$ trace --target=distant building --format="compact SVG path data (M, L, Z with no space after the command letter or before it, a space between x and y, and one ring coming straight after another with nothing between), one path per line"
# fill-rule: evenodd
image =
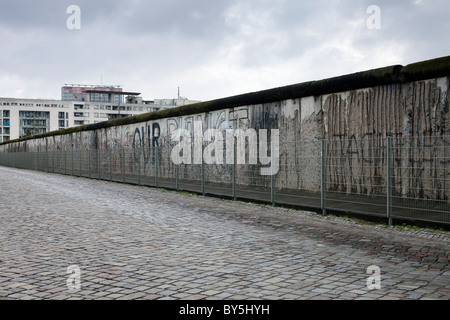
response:
M0 143L19 138L82 125L90 124L171 108L199 102L185 99L157 99L149 101L144 101L138 92L125 92L118 86L67 85L61 88L61 100L6 98L0 97Z
M110 96L105 92L111 92L118 93L112 100L116 103L124 103L121 100L122 96L118 95L124 91L118 86L111 86L77 85L66 85L61 88L61 101L80 101L103 102L109 102ZM96 90L98 93L85 93L89 90Z

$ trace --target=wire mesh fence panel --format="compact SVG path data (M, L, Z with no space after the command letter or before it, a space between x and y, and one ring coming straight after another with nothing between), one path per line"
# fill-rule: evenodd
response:
M43 163L43 167L45 172L50 172L50 156L49 152L44 152L42 153Z
M70 162L70 156L69 158L70 154L69 151L62 151L64 159L64 174L70 174L70 170L68 166Z
M171 158L171 153L172 149L169 143L165 143L158 146L155 153L157 155L156 160L158 165L155 165L155 169L157 169L157 175L158 179L157 182L159 187L172 189L176 189L177 179L177 164L173 162Z
M419 137L395 138L393 148L394 152L392 177L393 191L392 216L398 218L405 218L415 220L450 223L450 161L449 157L450 151L450 139L440 136L417 136Z
M64 168L63 165L61 152L58 150L59 151L55 151L55 162L54 173L59 173L59 174L63 173Z
M320 183L321 165L321 141L318 139L301 139L291 143L284 143L280 145L279 164L279 168L277 174L272 177L274 188L274 199L277 204L281 204L319 208L321 207L321 187Z
M201 157L196 158L192 153L194 145L191 141L190 150L181 150L173 143L168 142L168 148L169 152L167 160L172 164L172 168L175 185L176 190L200 193L200 194L205 192L205 165L203 162L203 158L202 149L200 152Z
M97 155L97 150L93 149L95 150L87 149L89 150L79 151L85 155L81 156L85 159L85 174L90 178L99 178Z
M156 148L141 148L140 154L140 158L138 162L140 167L138 172L140 176L139 183L142 185L155 187L157 184L157 168L158 166L157 161L158 158L159 160L158 151Z
M122 160L123 149L121 148L119 149L111 149L109 150L110 156L110 180L116 182L122 182L123 178L122 171L123 167Z
M132 184L138 184L138 163L139 155L140 153L138 149L126 148L124 151L123 158L124 164L123 169L124 167L123 180L124 182Z
M83 176L82 175L83 165L83 159L84 161L85 157L83 157L83 151L75 151L74 154L74 174L79 177Z
M236 198L245 199L250 199L259 201L272 203L272 175L261 175L261 170L262 166L253 164L243 165L236 164L235 195Z
M204 142L200 150L193 149L194 153L198 152L199 155L196 160L194 154L194 163L200 163L200 165L195 168L200 169L201 176L199 178L202 184L204 194L208 194L229 197L236 197L236 191L235 187L238 174L236 168L233 164L225 162L226 150L218 148L216 150L215 145Z
M351 212L389 218L426 221L450 224L450 139L443 136L422 136L367 137L346 139L338 136L328 140L304 139L280 145L277 163L250 158L248 145L239 152L236 145L230 161L230 150L217 149L205 142L196 159L192 153L190 160L180 161L185 155L169 143L145 148L140 147L134 148L7 153L0 153L0 165L4 166L150 186L273 203ZM267 148L267 155L271 153L271 148ZM238 154L242 157L237 162Z
M178 165L176 170L178 170L177 175L178 179L177 184L177 190L184 191L199 193L203 193L204 188L202 188L203 184L203 172L201 164L193 164L189 165L183 164Z
M99 175L99 179L106 180L110 180L111 176L110 169L110 153L108 149L98 149L97 148L96 153L98 155L97 162L98 171Z
M387 204L387 154L386 139L377 138L351 139L344 139L339 136L334 139L326 141L325 189L326 209L346 211L385 217L387 210L386 206Z

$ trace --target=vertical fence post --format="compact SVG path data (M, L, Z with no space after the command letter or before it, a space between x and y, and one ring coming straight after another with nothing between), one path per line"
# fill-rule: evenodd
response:
M201 167L201 192L204 197L205 195L205 170L204 155L203 157L204 151L204 145L202 142L202 146Z
M443 172L443 191L444 199L446 198L447 192L447 186L446 181L447 177L446 173L447 169L447 164L449 160L447 154L447 150L445 142L446 140L445 133L442 137L441 141L443 150L443 165L444 163Z
M233 178L232 185L232 196L235 201L237 199L236 194L236 185L237 167L237 147L235 142L234 145L234 160L233 169L232 180Z
M178 165L179 161L178 159L179 155L178 153L177 156L177 164L175 165L176 173L175 171L176 177L176 190L179 191L179 163Z
M98 158L98 172L99 178L101 181L101 170L102 154L102 150L100 147L98 150L97 148L98 155L97 160Z
M121 165L122 181L124 184L125 180L125 149L123 146L121 154Z
M71 176L75 175L74 174L74 150L72 146L71 155Z
M271 200L272 206L273 206L277 205L275 203L275 173L274 175L272 171L271 173ZM272 168L270 169L272 170ZM273 165L272 166L273 168Z
M88 154L88 177L91 178L90 162L90 149L87 150Z
M109 159L110 157L109 165L109 169L110 181L112 181L112 167L113 163L112 159L113 155L112 148L110 148L109 151Z
M158 180L159 162L159 145L155 145L155 187L158 187Z
M142 184L141 183L140 179L142 178L140 178L141 172L141 148L138 147L138 162L137 160L138 168L138 185Z
M326 140L322 139L321 142L321 204L322 214L325 215L326 213L326 157L327 147Z
M388 136L387 139L387 170L386 177L387 187L386 191L387 195L387 211L388 225L392 227L392 172L392 137Z
M55 151L53 151L51 152L52 160L52 173L55 173Z

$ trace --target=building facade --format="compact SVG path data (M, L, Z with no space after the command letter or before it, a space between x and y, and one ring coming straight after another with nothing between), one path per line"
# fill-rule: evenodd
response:
M62 100L8 98L0 98L0 143L24 137L72 127L90 124L162 110L198 102L185 99L158 99L147 101L143 100L139 93L131 92L125 92L117 86L104 86L66 85L61 90Z

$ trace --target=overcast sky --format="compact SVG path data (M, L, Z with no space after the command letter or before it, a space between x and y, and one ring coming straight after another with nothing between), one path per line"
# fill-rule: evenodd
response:
M406 65L415 62L450 55L450 1L446 0L243 0L67 0L0 0L0 97L60 99L60 87L65 84L102 84L120 85L127 91L141 92L144 99L177 98L177 88L181 87L181 95L190 99L203 101L330 77L396 64ZM70 4L80 7L80 29L68 29L67 20L73 24L73 13L66 13ZM367 21L376 22L374 12L366 12L371 4L380 7L381 29L368 28Z

